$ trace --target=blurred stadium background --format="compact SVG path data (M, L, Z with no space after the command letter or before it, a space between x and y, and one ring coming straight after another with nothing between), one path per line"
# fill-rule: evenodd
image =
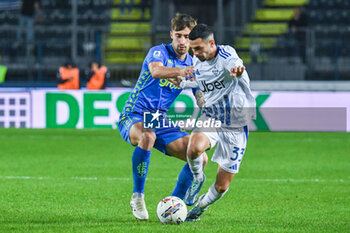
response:
M350 87L349 83L350 77L350 2L345 0L195 0L191 1L177 0L134 0L131 5L129 0L124 4L132 9L121 14L122 0L40 0L40 11L35 15L34 40L29 43L25 38L25 31L20 42L16 36L19 29L20 0L0 0L0 96L0 127L54 127L47 122L51 108L62 114L76 105L80 106L78 112L92 113L92 128L103 122L103 117L109 117L109 121L115 122L131 90L137 81L143 60L149 48L160 43L169 43L170 19L178 12L187 13L214 28L217 43L232 45L244 61L251 79L251 86L257 97L258 107L342 107L346 113L350 111L348 102ZM105 91L101 91L100 97L92 96L92 105L97 101L112 101L114 108L109 107L109 113L96 112L94 107L86 109L86 101L81 100L86 93L85 74L89 71L88 63L96 59L108 67L111 75ZM67 59L71 58L80 70L82 90L67 92L74 101L65 108L56 103L67 97L47 95L45 90L60 92L57 88L56 72ZM80 113L78 124L63 124L65 120L69 123L71 117L63 115L63 119L53 118L62 124L53 124L58 127L85 127ZM296 24L296 32L292 27L296 9L301 9L302 21ZM270 129L263 124L259 129ZM341 122L350 121L343 116ZM50 108L50 102L57 106ZM331 129L320 127L322 131ZM100 120L93 117L102 116ZM301 91L308 92L304 96ZM332 131L340 131L338 127ZM41 112L39 117L36 112Z
M59 66L69 57L73 58L79 68L84 70L92 59L100 59L111 71L111 86L116 87L130 84L122 80L134 81L138 78L140 66L147 51L152 45L169 42L169 22L176 12L189 13L203 23L213 26L219 44L229 44L234 46L247 65L252 80L304 80L313 81L324 80L333 81L350 79L350 45L347 43L350 37L350 2L343 0L220 0L215 1L153 0L135 0L130 14L119 14L121 0L40 0L40 14L35 23L35 44L16 43L16 33L18 29L19 0L0 0L0 48L1 64L7 67L7 76L1 87L26 86L30 87L49 86L56 86L56 73ZM298 28L306 35L304 40L298 40L289 30L288 23L293 17L295 7L300 7L307 18L307 26ZM143 16L142 7L146 8Z

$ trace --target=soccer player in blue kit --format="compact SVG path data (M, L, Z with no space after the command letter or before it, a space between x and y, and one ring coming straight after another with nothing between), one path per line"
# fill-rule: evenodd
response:
M133 214L138 220L147 220L149 218L144 199L144 187L150 161L151 150L153 147L166 154L187 161L186 152L189 139L188 133L183 131L178 127L172 127L153 129L145 129L143 126L143 112L155 112L158 114L165 114L182 90L168 80L182 76L190 79L194 78L193 74L194 72L192 58L188 53L189 47L189 34L191 30L196 24L196 20L189 15L177 13L175 17L171 21L172 25L170 35L173 43L165 45L163 44L151 48L148 53L143 63L140 75L135 87L130 95L120 116L118 128L123 139L135 147L132 157L132 166L134 186L133 193L130 204ZM177 183L174 190L171 195L184 199L187 189L191 185L193 178L191 171L187 163L180 172ZM192 89L199 104L201 100L201 91L198 89ZM196 200L191 200L185 204L193 205ZM207 160L207 156L204 151L204 166Z

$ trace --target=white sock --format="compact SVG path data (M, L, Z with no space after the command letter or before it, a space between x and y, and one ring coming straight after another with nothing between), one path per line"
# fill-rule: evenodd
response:
M144 193L140 193L137 192L133 193L132 198L144 198Z
M203 152L202 154L197 157L198 158L192 159L191 160L188 156L187 158L189 165L189 166L194 177L194 179L201 181L203 180Z
M230 188L227 188L227 190L225 192L221 193L218 192L215 187L215 182L209 189L207 193L205 194L204 198L200 201L199 205L201 209L205 209L210 205L214 203L224 196L228 190Z

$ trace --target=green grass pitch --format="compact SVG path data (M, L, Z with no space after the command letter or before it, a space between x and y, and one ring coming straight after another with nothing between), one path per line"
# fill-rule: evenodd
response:
M200 222L185 223L179 226L173 225L162 225L158 220L156 214L156 206L161 199L170 194L175 184L177 175L184 163L153 150L146 188L146 202L150 217L149 222L137 222L132 215L129 205L132 189L131 156L133 148L122 140L117 130L62 130L0 129L0 232L201 232L350 232L350 134L342 133L288 133L250 132L247 149L239 173L234 179L226 196L207 210L204 214ZM200 193L204 193L214 181L217 167L216 163L210 162L205 170L208 179ZM209 151L210 158L214 151Z

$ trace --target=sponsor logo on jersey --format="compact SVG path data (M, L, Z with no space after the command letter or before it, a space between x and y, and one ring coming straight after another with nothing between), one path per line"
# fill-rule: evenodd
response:
M220 89L225 88L225 87L223 79L222 81L217 81L210 83L205 82L207 81L203 81L199 82L201 83L203 87L199 88L204 92L208 92L213 91L216 89Z
M195 73L196 75L200 75L200 73L198 69L197 69Z
M159 85L162 87L169 87L171 89L180 89L182 88L178 87L172 83L170 82L166 79L160 79Z

